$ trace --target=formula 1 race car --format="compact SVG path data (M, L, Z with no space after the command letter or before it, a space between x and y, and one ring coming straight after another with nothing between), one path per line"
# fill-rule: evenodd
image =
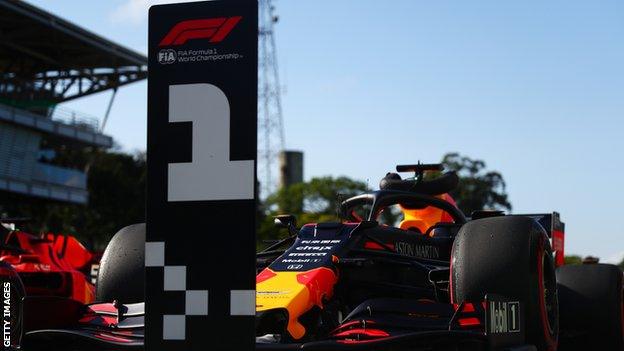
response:
M111 318L115 318L119 315L129 317L135 314L136 306L130 306L130 312L124 307L106 303L94 304L96 297L95 281L97 277L101 254L90 252L74 236L58 234L33 235L17 229L17 225L25 221L24 219L1 219L0 224L0 276L3 292L3 344L5 348L18 348L22 342L22 336L32 334L35 340L45 340L51 333L55 336L60 335L58 331L52 329L67 326L81 325L83 334L89 330L89 326L112 326ZM116 338L100 333L95 334L114 342ZM122 324L126 325L133 322L131 318ZM106 278L103 285L106 289ZM114 317L110 315L115 310ZM40 344L46 347L50 345Z
M0 262L11 267L18 273L25 286L26 294L33 296L53 296L71 299L84 303L91 303L95 297L95 282L101 254L90 252L74 236L58 234L33 235L16 229L16 225L28 220L26 219L0 219Z
M567 350L579 349L624 350L623 274L616 266L601 264L563 265L564 226L557 213L522 215L506 215L498 211L479 211L466 218L448 194L458 183L457 175L451 172L432 179L426 172L441 170L441 165L419 165L397 166L397 172L415 172L414 178L402 179L397 173L390 173L380 182L380 190L350 198L342 203L341 211L345 221L338 223L313 223L297 228L294 216L277 216L277 226L288 228L291 235L257 254L256 303L256 350ZM43 321L37 328L25 327L23 343L27 349L48 348L51 343L74 349L133 349L143 347L144 323L143 284L145 224L137 224L122 229L112 239L103 256L98 277L97 304L51 303L39 306L28 295L24 300L23 320L44 316ZM400 223L381 223L382 213L397 208L404 215ZM0 278L18 287L22 284L14 270L0 268ZM15 288L15 296L24 296Z
M458 176L451 171L433 179L425 174L430 171L441 172L441 165L418 165L397 166L397 172L414 172L414 177L404 180L396 173L390 173L380 182L380 190L348 199L342 203L343 222L306 224L296 231L293 216L281 216L277 220L293 234L258 254L256 344L258 350L356 350L410 350L505 349L547 350L570 349L583 344L603 350L624 350L622 273L616 266L595 264L591 265L563 266L564 226L557 213L522 215L506 215L498 211L479 211L466 218L448 194L458 183ZM398 208L404 217L399 225L379 223L382 212Z

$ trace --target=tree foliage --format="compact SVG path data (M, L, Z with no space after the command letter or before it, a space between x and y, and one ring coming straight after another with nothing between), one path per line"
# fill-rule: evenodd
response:
M566 255L564 258L564 262L566 265L569 264L582 264L582 257L577 255Z
M338 211L341 202L348 198L362 193L368 190L366 183L345 177L336 177L327 176L310 179L311 181L294 184L288 187L282 188L268 197L263 205L265 211L261 214L258 240L275 240L277 232L273 225L273 216L280 214L292 214L296 216L299 224L333 221L339 221Z
M265 210L260 217L259 240L274 239L275 233L272 222L272 216L281 213L287 213L295 215L301 223L340 220L337 216L337 210L341 202L350 197L369 190L365 183L344 177L335 178L331 177L320 177L279 190L268 198L265 204ZM451 193L460 209L468 215L474 211L485 209L500 209L511 210L511 205L505 190L505 183L503 177L499 172L486 170L486 163L481 160L474 160L456 153L449 153L443 157L442 162L447 170L452 170L457 172L460 178L459 187ZM393 223L398 219L398 214L391 211L384 211L382 221L386 223Z
M89 200L87 205L77 205L38 199L25 199L16 195L4 194L0 202L0 215L15 217L29 217L33 219L28 229L32 232L51 232L74 234L93 248L103 249L110 237L122 227L145 220L146 159L144 154L131 155L117 152L91 151L63 152L56 161L58 164L81 165L89 169L88 186ZM258 214L259 232L258 241L277 238L277 231L273 225L273 216L282 213L296 214L299 224L339 220L338 211L341 201L369 190L365 182L343 177L324 176L284 188L271 195L261 205ZM511 209L505 190L505 183L500 173L486 170L485 162L468 158L454 153L445 155L442 161L447 169L459 171L460 187L452 193L460 208L466 213L485 208ZM397 220L397 213L384 210L382 222L391 223Z
M146 188L147 166L145 154L141 153L133 155L118 153L106 153L102 152L96 154L89 172L88 187L90 197L85 216L84 229L86 234L96 238L105 243L121 228L128 225L145 221L145 208Z
M335 217L342 201L348 198L362 193L368 190L366 183L345 177L334 178L330 176L314 178L309 181L292 185L288 187L282 188L268 198L266 202L267 206L271 207L276 206L282 211L290 213L303 213L301 212L313 213L318 216L322 215Z
M484 161L463 156L457 153L448 153L443 158L441 162L445 167L446 170L456 171L460 179L459 186L449 194L455 199L458 207L466 214L469 215L474 211L486 209L494 209L511 211L512 207L506 192L506 184L501 173L494 171L488 171Z

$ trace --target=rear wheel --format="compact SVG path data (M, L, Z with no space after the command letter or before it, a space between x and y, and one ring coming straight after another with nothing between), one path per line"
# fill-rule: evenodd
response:
M128 226L121 229L113 236L106 249L101 260L96 289L97 300L103 302L110 302L117 300L122 303L136 303L144 301L144 261L145 239L145 224L141 223Z
M556 350L559 325L557 290L553 258L549 240L543 228L531 218L516 216L503 216L481 219L469 222L462 227L454 242L451 266L451 298L454 303L483 301L486 294L497 294L510 299L519 301L524 306L525 316L524 328L527 342L536 346L540 350Z
M617 266L605 264L588 264L586 265L568 265L560 267L557 271L557 279L561 304L562 350L568 350L595 349L624 351L624 310L623 273Z

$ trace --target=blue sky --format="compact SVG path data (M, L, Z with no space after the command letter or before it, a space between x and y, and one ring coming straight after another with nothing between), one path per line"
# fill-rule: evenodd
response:
M515 213L559 210L567 225L566 252L597 255L608 261L624 257L623 187L620 179L624 173L624 1L576 1L568 0L476 1L325 1L282 0L275 2L280 19L276 32L280 70L284 91L283 101L287 148L305 150L305 178L326 174L343 175L370 181L372 186L397 163L438 161L445 152L454 151L487 161L488 167L503 173ZM33 0L29 1L136 50L145 53L147 29L146 10L152 0L127 0L79 2L68 0ZM146 89L145 81L120 90L106 129L126 151L145 149ZM68 107L98 115L104 114L109 92L70 103Z

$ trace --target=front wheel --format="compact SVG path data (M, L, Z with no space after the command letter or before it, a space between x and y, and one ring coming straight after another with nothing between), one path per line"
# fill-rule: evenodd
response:
M548 237L544 229L534 220L528 217L516 216L502 216L475 220L464 225L458 233L453 246L451 268L451 298L454 303L483 301L486 294L497 294L519 302L525 307L525 335L527 343L535 345L538 350L557 350L559 317L557 289L553 256Z
M122 303L136 303L144 301L144 286L145 288L144 265L145 235L146 228L144 223L139 223L125 227L118 231L113 237L106 248L100 263L100 268L98 274L96 290L97 300L103 302L110 302L117 300Z

